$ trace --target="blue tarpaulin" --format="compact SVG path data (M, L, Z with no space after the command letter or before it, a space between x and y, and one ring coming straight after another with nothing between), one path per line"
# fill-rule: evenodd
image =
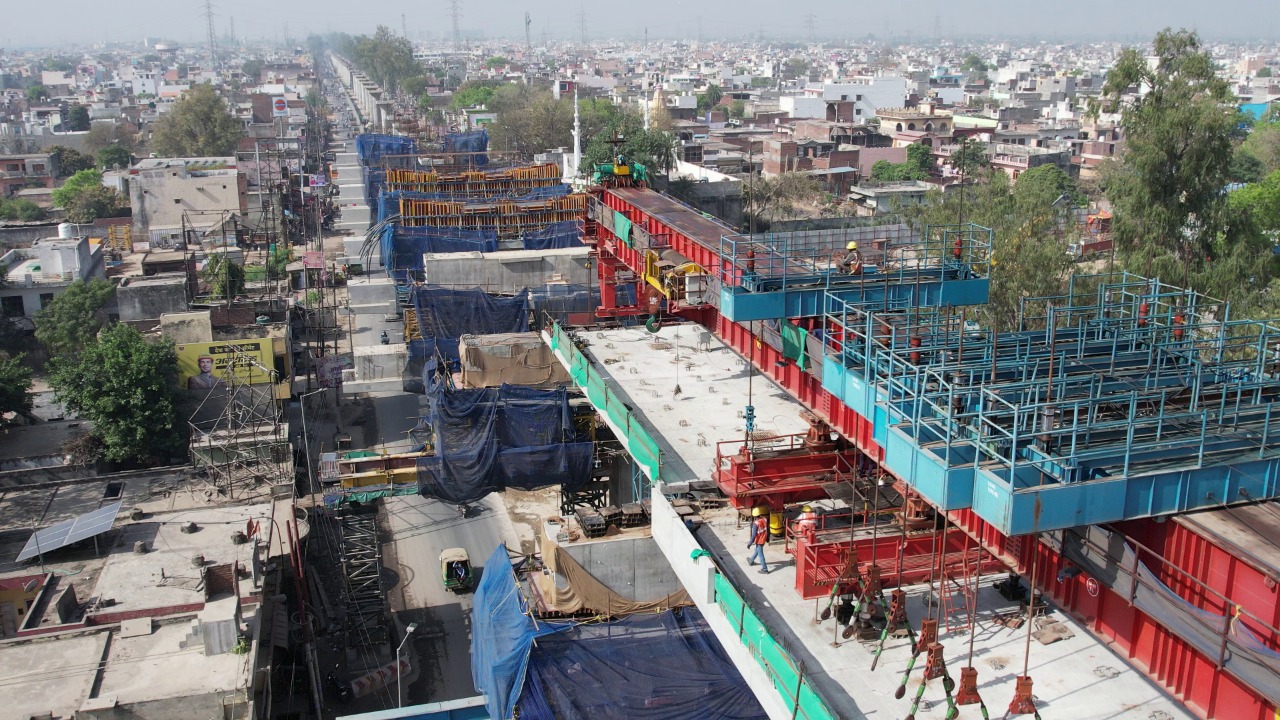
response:
M467 334L479 335L524 332L528 331L529 292L525 290L513 297L494 296L477 289L458 290L414 284L409 290L408 302L414 308L418 321L421 339L408 341L403 387L406 392L425 392L424 376L434 376L437 370L436 357L442 358L451 366L458 362L458 339Z
M476 167L481 167L488 164L487 155L483 154L487 149L489 137L485 129L466 132L450 133L445 136L443 142L443 150L447 153L475 153L469 156L457 158L455 162Z
M607 623L580 624L536 641L527 663L526 678L518 703L520 720L762 720L768 717L698 611L689 608L654 614L639 614Z
M593 442L580 442L570 415L566 389L542 390L510 385L479 389L451 389L441 382L427 382L426 391L430 404L414 433L415 438L431 439L435 454L417 459L419 494L453 503L469 503L508 487L530 490L559 484L572 491L590 481L594 463Z
M442 228L436 227L405 227L398 224L392 224L383 228L380 241L382 262L389 276L398 280L406 280L422 272L424 268L423 253L476 252L495 252L498 247L496 230L489 229Z
M412 155L417 153L416 142L410 137L381 134L361 134L356 137L356 154L361 165L368 166L379 166L384 155Z

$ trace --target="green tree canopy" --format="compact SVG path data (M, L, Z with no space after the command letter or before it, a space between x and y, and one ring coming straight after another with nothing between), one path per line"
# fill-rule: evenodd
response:
M50 361L49 382L57 397L71 409L93 423L93 436L101 442L104 458L114 462L147 465L158 464L183 451L183 433L177 417L177 364L173 346L170 342L150 343L130 325L116 324L104 330L78 354L57 356Z
M491 69L495 69L504 67L509 64L509 60L503 56L491 56L485 60L484 67Z
M85 280L81 279L75 281L36 314L34 318L36 338L48 349L51 356L73 355L80 352L95 339L108 320L104 309L111 299L114 291L112 284L108 281L100 279Z
M699 113L704 113L718 106L723 96L721 88L715 84L709 84L706 91L698 96L698 103L697 108Z
M255 84L259 83L261 79L261 74L264 64L261 58L254 57L247 60L241 65L241 72L248 82Z
M48 95L46 87L41 84L36 84L27 88L26 93L26 97L29 103L38 103L45 100Z
M1122 109L1126 143L1122 162L1103 185L1116 210L1112 230L1119 249L1136 271L1150 275L1158 255L1170 255L1183 277L1169 276L1165 280L1186 282L1203 267L1226 224L1223 212L1233 147L1241 135L1242 118L1228 82L1218 75L1215 63L1194 32L1165 30L1156 36L1152 53L1156 62L1148 64L1147 53L1131 48L1124 50L1108 75L1102 92L1108 109ZM1128 92L1135 86L1141 91L1135 97Z
M403 79L401 83L401 91L406 95L416 98L423 94L426 88L427 84L426 78L421 75L417 75Z
M804 202L817 202L822 196L821 184L811 176L800 173L783 173L771 176L753 175L744 183L743 192L744 216L749 220L754 219L760 224L755 227L755 231L765 230L774 221L790 219L797 215L799 205Z
M1273 106L1263 118L1253 126L1248 136L1241 145L1241 149L1261 161L1264 173L1270 173L1280 168L1280 108Z
M58 177L70 177L81 171L91 169L95 166L93 157L68 147L59 145L53 145L48 148L48 152L54 157L57 168Z
M354 38L350 51L352 58L360 68L366 72L372 80L391 92L397 92L401 80L422 74L422 66L413 57L413 48L408 39L392 32L387 26L378 25L373 37L361 36Z
M119 191L102 185L103 175L96 168L78 172L66 181L63 186L54 190L52 194L52 199L55 205L64 209L69 221L79 223L88 223L100 218L117 216L128 207L128 202Z
M583 134L588 140L584 149L582 173L588 172L592 166L613 161L613 146L608 141L616 134L624 140L619 150L630 162L642 164L652 171L666 171L675 165L675 137L670 133L655 129L643 130L643 118L633 110L603 115L604 123L593 135L588 136L585 123Z
M44 220L47 214L43 208L29 200L20 198L4 200L0 198L0 219L14 221L32 222Z
M12 412L29 419L33 410L31 370L21 364L22 354L14 357L0 356L0 416Z
M785 77L789 79L795 79L807 76L810 66L810 62L806 59L797 57L788 59L784 64L782 70Z
M924 180L929 177L933 162L930 148L920 143L915 143L908 146L906 151L907 159L902 163L893 163L883 160L874 163L872 169L872 179L879 181L899 181Z
M91 121L88 109L82 105L77 105L70 108L65 125L67 130L74 132L87 131L91 129Z
M246 278L245 270L243 266L227 259L224 254L218 253L208 257L201 272L201 278L208 286L211 298L218 299L227 299L242 294L245 288Z
M97 153L96 158L98 167L104 170L108 170L114 167L127 168L132 164L132 158L130 152L120 145L111 145L100 149Z
M975 53L968 53L961 62L960 71L967 73L985 73L989 68L987 64Z
M741 100L734 100L731 104L729 113L730 117L737 119L741 119L745 117L746 107L745 101Z
M500 82L489 80L472 80L465 83L454 92L449 105L456 109L463 109L477 107L488 107L492 101Z
M1261 78L1269 78L1273 76L1273 70L1269 67L1260 68L1254 77Z
M229 111L226 104L210 83L195 84L181 96L172 109L156 123L152 138L152 146L158 155L166 157L203 157L232 155L243 132L241 124Z
M132 154L136 149L136 140L132 131L119 123L101 121L94 122L85 138L85 147L87 151L96 154L104 148L114 145L119 145Z

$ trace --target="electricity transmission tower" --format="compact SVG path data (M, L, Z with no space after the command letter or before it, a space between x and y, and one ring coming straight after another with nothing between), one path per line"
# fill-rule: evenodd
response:
M212 67L216 69L219 65L216 46L216 32L212 1L210 0L205 0L204 5L204 12L207 25L208 41Z
M530 51L532 47L531 40L531 14L526 11L525 16L526 49Z
M453 48L455 52L459 51L461 47L461 35L459 22L460 16L460 0L449 0L450 13L452 24L453 44Z

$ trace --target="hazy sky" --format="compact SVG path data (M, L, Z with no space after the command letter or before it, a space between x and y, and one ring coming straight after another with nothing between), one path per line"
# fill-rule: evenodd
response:
M575 0L462 0L462 29L482 30L487 36L524 37L524 12L531 12L533 38L578 38L580 7L585 9L588 38L641 37L647 26L651 37L696 37L700 20L703 37L738 37L763 32L767 38L806 39L806 15L813 13L816 37L906 36L933 37L939 28L943 34L1086 38L1149 37L1164 26L1196 28L1206 38L1273 37L1280 31L1280 3L1275 0L1055 0L923 0L908 3L858 2L851 0L804 0L780 3L773 0L664 0L579 2ZM0 30L0 41L5 47L99 41L123 41L154 37L194 43L207 37L203 0L54 0L50 1L6 0L9 7ZM447 0L213 0L218 33L225 34L233 17L237 36L245 38L278 38L287 26L291 37L304 37L309 31L371 32L378 23L400 30L402 12L411 38L438 38L450 28ZM789 8L795 15L780 16L778 7Z

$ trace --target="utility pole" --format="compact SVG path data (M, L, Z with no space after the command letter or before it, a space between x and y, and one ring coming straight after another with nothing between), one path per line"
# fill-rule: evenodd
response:
M216 69L218 66L218 62L216 44L216 33L213 9L212 0L205 0L204 5L205 15L207 26L208 42L211 61L211 67Z
M580 35L580 45L585 48L587 44L586 17L584 6L580 5L579 17Z
M455 53L459 51L461 47L461 35L459 22L460 14L460 0L449 0L450 13L452 24L452 33L453 49Z
M525 20L526 50L532 50L531 37L531 16L529 12L525 12Z

